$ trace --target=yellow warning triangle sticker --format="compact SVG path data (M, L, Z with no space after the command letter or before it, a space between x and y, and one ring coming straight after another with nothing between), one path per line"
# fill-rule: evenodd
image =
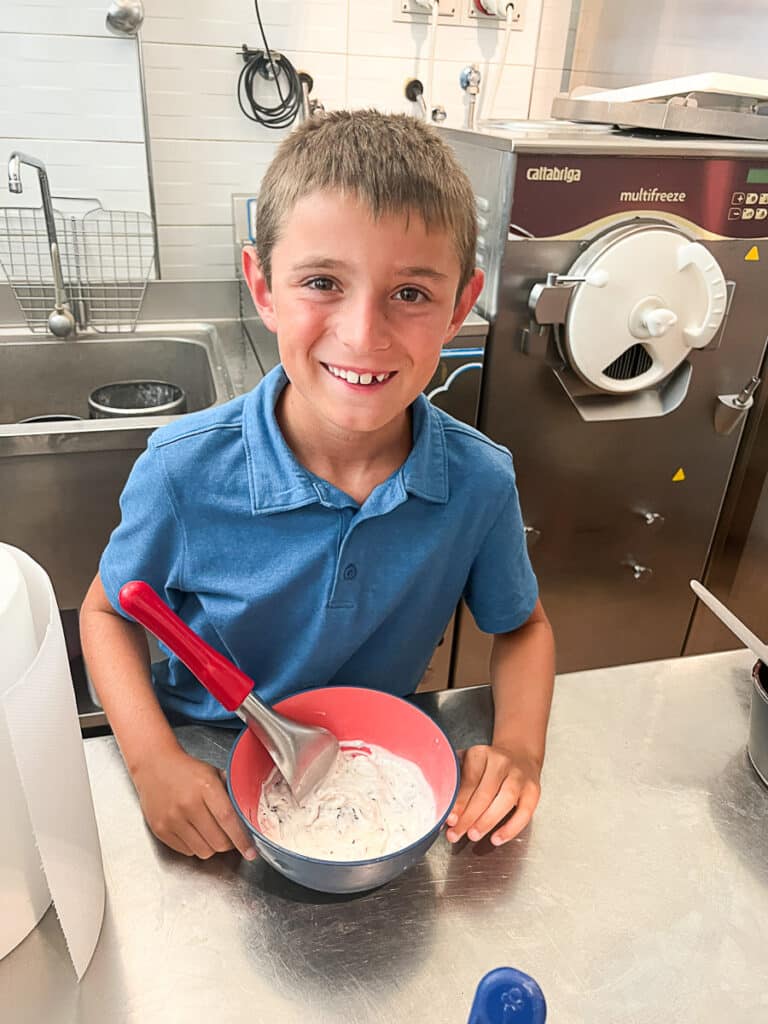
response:
M673 482L683 482L686 478L684 470L681 468L679 468L672 478Z
M747 253L745 257L745 261L760 261L760 255L759 250L757 246L753 246Z

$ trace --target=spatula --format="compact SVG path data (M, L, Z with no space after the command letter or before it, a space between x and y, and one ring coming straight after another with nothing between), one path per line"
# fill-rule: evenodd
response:
M763 642L742 622L708 590L699 582L691 579L690 584L693 591L744 645L764 664L768 664L768 646Z
M335 762L339 747L338 739L322 727L305 726L286 718L274 711L253 692L254 682L231 662L194 633L157 594L148 584L142 581L131 581L121 588L119 598L122 608L163 642L190 670L213 696L228 710L236 713L256 735L268 752L299 802L323 780Z

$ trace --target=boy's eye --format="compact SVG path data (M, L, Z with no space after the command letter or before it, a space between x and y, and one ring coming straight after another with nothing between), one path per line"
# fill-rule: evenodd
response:
M419 302L420 301L426 301L427 297L421 290L413 287L404 287L395 293L395 297L402 301L410 304Z
M335 287L335 282L329 278L323 277L316 277L305 282L305 286L313 290L324 291L332 291Z

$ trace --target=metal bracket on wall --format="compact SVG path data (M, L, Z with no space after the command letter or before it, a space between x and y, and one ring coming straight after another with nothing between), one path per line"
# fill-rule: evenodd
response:
M393 20L397 22L406 22L428 24L431 16L431 12L428 6L415 0L393 0ZM459 0L438 0L439 14L439 24L460 24L459 11Z
M438 0L440 24L477 28L499 32L505 30L507 22L507 3L502 0ZM393 20L397 22L406 22L426 24L430 18L430 9L429 4L415 0L393 0ZM510 26L512 31L524 31L526 20L526 0L514 0L514 10Z
M506 24L508 7L512 8L511 26L512 30L520 30L524 28L525 0L462 0L462 11L461 20L463 25L479 25L485 28L504 28Z

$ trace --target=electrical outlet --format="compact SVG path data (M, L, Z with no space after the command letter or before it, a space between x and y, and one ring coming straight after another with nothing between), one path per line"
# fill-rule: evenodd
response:
M256 236L256 213L257 199L253 195L243 194L232 194L232 219L235 243L239 246L255 242Z
M512 31L524 29L525 0L461 0L462 5L461 20L462 25L484 25L495 28L504 28L507 16L507 8L511 5L513 9Z
M416 0L393 0L393 20L397 22L428 23L431 17L431 9L429 3L421 3ZM439 24L460 24L461 5L466 0L438 0L439 14Z

